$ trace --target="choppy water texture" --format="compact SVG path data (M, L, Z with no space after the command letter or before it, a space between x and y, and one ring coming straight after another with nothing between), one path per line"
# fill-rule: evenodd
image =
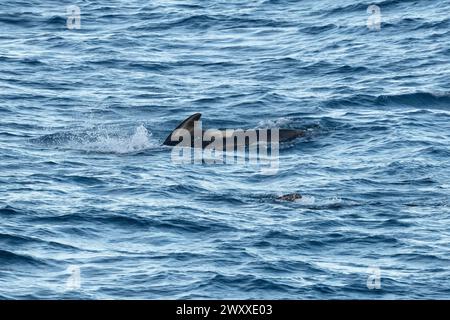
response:
M450 1L374 1L381 8L382 22L380 32L366 28L368 1L234 1L143 1L75 1L81 10L81 30L67 30L65 8L60 1L17 0L1 3L0 17L0 298L100 298L277 298L297 299L362 298L450 298L450 181L449 159L450 117ZM308 129L308 136L281 147L279 173L265 176L251 166L171 163L171 149L160 145L168 133L181 120L195 112L203 112L204 126L249 128L280 127ZM381 290L367 289L368 267L381 268ZM294 202L279 201L278 196L294 192L302 193L304 199ZM80 286L67 287L70 271L80 269Z

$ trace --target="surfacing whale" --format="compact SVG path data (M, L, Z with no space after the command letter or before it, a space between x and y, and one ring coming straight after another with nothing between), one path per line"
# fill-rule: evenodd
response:
M241 130L232 131L225 129L200 130L200 134L196 134L196 127L201 117L201 113L195 113L180 123L168 136L163 143L163 145L171 146L175 146L183 141L181 133L190 133L190 144L188 140L187 145L193 147L200 147L204 148L214 142L214 133L218 133L223 139L223 146L226 147L230 142L230 134L232 135L240 132L246 135L242 143L246 144L250 143L248 137L253 135L257 140L259 142L270 142L270 140L276 133L278 137L276 142L285 142L290 141L305 135L305 131L296 129L250 129L245 131ZM201 141L197 143L195 141L201 134ZM233 144L239 143L233 138L231 140ZM209 138L204 139L205 136L209 136ZM184 145L186 145L186 141L184 141Z

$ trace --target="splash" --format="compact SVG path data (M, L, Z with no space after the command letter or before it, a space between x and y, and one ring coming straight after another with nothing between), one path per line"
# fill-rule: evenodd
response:
M147 130L144 125L140 125L130 133L127 129L121 128L114 128L101 126L81 131L75 132L71 131L59 132L42 136L38 138L30 140L31 142L59 149L71 149L89 152L108 153L124 154L131 153L136 153L159 146L158 142L152 139L152 133Z
M258 122L257 129L266 128L279 128L287 125L291 123L292 121L292 119L284 117L273 120L263 120Z
M111 132L105 129L89 134L94 135L94 139L87 139L81 142L81 145L75 145L74 147L91 152L110 153L125 154L130 153L134 153L146 150L155 147L156 143L151 138L152 134L143 125L139 125L131 136L126 136L124 137L116 134L116 132Z
M305 205L314 205L316 201L314 196L304 195L302 195L302 198L298 199L295 200L296 203L299 203Z

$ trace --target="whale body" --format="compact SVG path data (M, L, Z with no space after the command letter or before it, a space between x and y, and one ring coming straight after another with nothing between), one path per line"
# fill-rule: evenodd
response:
M248 136L255 136L258 142L271 142L271 138L276 134L278 137L276 142L285 142L290 141L305 135L305 131L296 129L250 129L245 131L239 130L235 131L228 129L211 129L207 131L201 129L201 137L208 136L208 133L219 133L223 140L223 145L225 149L230 143L236 144L240 143L233 138L230 134L236 134L236 132L241 132ZM189 133L191 141L189 142L184 141L184 146L199 147L205 148L212 143L215 139L206 139L196 143L197 138L195 134L195 126L201 118L201 113L195 113L184 120L169 134L163 143L163 145L172 146L177 146L180 142L180 132ZM245 139L240 142L247 145L249 143L249 139Z

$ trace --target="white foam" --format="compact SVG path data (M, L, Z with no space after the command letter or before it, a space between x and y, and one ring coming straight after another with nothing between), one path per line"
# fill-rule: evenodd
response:
M267 120L259 121L258 124L257 128L279 128L288 124L292 122L292 120L288 118L284 117L273 120Z
M116 131L109 129L98 129L89 136L94 137L94 141L85 141L73 147L92 152L111 153L123 154L140 152L157 146L157 145L151 138L152 134L141 124L135 130L131 136L125 136L115 135Z
M296 199L295 202L298 203L305 205L311 205L315 204L315 198L314 196L302 195L302 198Z

